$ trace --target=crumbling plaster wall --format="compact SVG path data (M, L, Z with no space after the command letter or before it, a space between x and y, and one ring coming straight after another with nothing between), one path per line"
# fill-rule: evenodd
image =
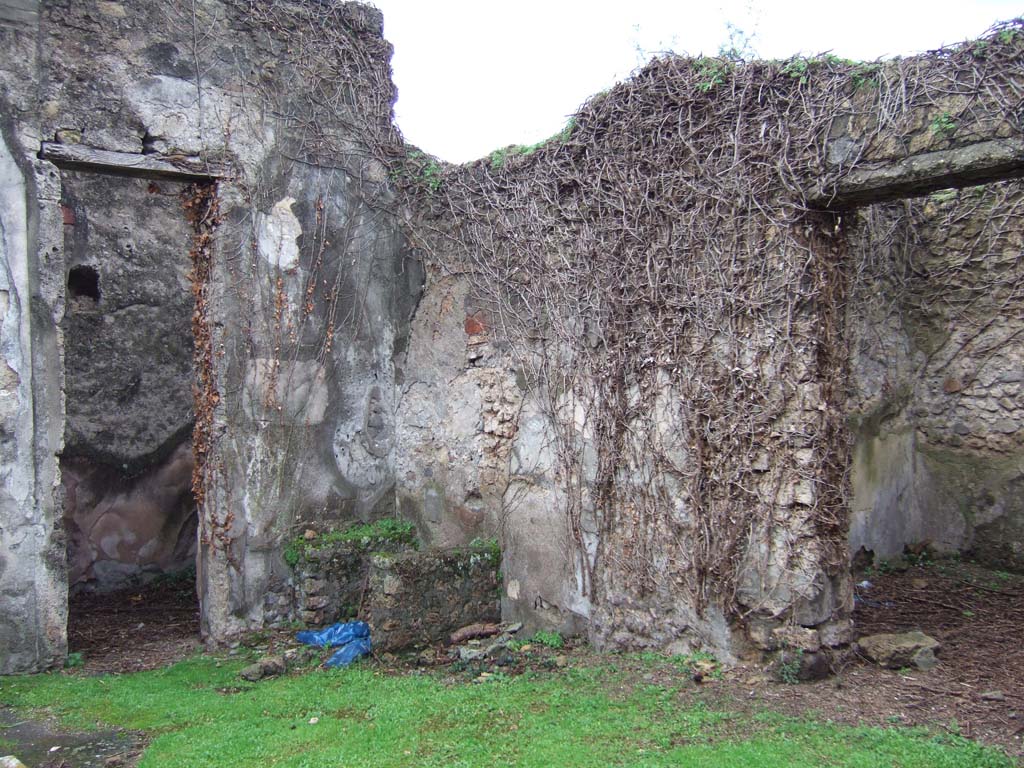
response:
M65 652L66 572L57 461L64 431L62 322L69 255L65 250L60 170L38 156L49 141L101 160L76 168L90 177L132 175L148 161L185 169L187 179L207 178L215 193L190 192L193 264L187 286L201 309L191 320L197 340L197 413L204 417L196 487L203 500L198 538L203 634L215 640L292 615L292 574L282 560L283 543L297 523L324 525L394 512L394 365L421 282L420 269L405 247L385 169L374 153L391 124L390 46L382 39L380 12L354 3L327 8L301 3L254 7L233 0L94 2L55 1L4 6L0 27L6 57L0 68L3 132L3 244L7 276L3 350L7 362L4 472L8 498L0 521L3 553L0 655L3 672L26 671L59 664ZM331 56L310 46L335 45Z
M524 621L532 628L551 628L573 634L586 632L590 603L579 591L564 510L563 488L555 476L552 423L544 414L535 393L530 394L526 376L467 277L431 269L413 322L408 351L404 359L398 411L398 500L401 516L416 522L421 540L432 546L461 546L479 538L496 537L501 542L504 567L502 611L507 620Z
M860 244L861 284L850 310L853 397L850 409L856 436L852 470L853 490L850 542L853 554L863 548L881 559L901 554L906 545L928 544L940 552L969 552L997 567L1024 568L1024 415L1024 295L1021 291L1024 247L1024 195L1019 181L938 193L921 200L870 209L861 214L863 224L874 223Z
M63 380L58 350L57 309L64 288L58 261L61 252L60 189L57 172L35 158L33 148L38 146L39 133L31 118L36 108L33 89L38 63L35 33L38 16L34 3L18 3L0 12L0 45L6 53L0 72L0 307L2 314L0 380L0 477L0 591L3 607L0 617L0 674L44 668L60 664L66 652L66 572L57 487L57 459L62 433L61 391Z
M539 389L529 372L538 360L515 353L497 331L502 321L466 274L452 274L436 261L417 311L424 274L400 218L386 154L402 154L390 117L394 93L379 11L354 4L295 3L20 0L0 6L0 40L12 54L0 66L3 142L3 242L8 284L2 350L10 372L0 380L6 398L1 588L11 599L2 616L3 670L20 671L55 665L64 654L64 562L57 463L63 432L61 329L67 260L62 231L60 169L39 157L46 144L122 153L97 173L132 174L151 160L205 179L203 189L191 189L186 215L192 225L196 406L199 578L204 634L215 640L293 615L294 585L281 546L297 527L327 527L397 512L415 520L425 543L446 546L497 534L504 545L504 614L540 625L589 632L600 644L682 650L697 645L739 654L748 640L766 651L782 643L811 650L849 640L849 574L831 569L815 510L836 508L828 432L838 397L828 386L844 361L824 358L828 340L818 337L843 297L841 228L826 214L802 220L800 252L781 253L773 276L797 286L767 312L800 326L806 341L786 359L770 333L750 338L740 321L713 342L715 363L733 386L746 376L761 384L754 400L772 416L757 428L780 449L781 464L765 464L758 453L737 458L759 504L771 510L769 525L750 532L735 596L747 626L714 601L697 611L685 544L708 543L697 528L700 494L685 486L694 462L680 440L689 406L658 377L626 382L622 396L632 399L641 385L658 390L648 410L627 425L681 467L653 484L671 500L669 517L649 525L635 508L616 509L605 531L594 517L593 487L597 472L591 403ZM951 143L924 112L913 111L904 123L879 123L869 103L864 124L838 119L820 154L842 169L864 158L880 168ZM645 455L633 455L613 469L623 494L655 471ZM577 476L566 477L556 455L560 439L578 452ZM633 558L662 577L640 589L628 582ZM887 87L860 93L867 101L901 90L905 71L894 65ZM966 124L989 106L968 100L948 112ZM1004 114L981 127L1007 139L1020 134ZM571 524L564 514L567 487L579 494L579 517ZM772 243L772 229L759 219L742 236ZM727 499L732 490L710 481L708 492ZM678 174L693 173L677 151Z
M658 553L665 578L641 598L599 569L596 584L589 582L566 515L565 467L558 458L559 431L544 393L529 385L531 363L515 355L494 317L474 298L471 279L431 270L414 320L399 411L399 497L402 514L417 522L424 540L447 545L465 544L477 535L498 533L503 555L502 614L506 620L524 621L529 629L551 629L585 636L605 648L658 648L680 653L707 647L729 660L750 649L746 628L713 602L701 611L680 596L686 563L671 562L668 552ZM826 407L812 346L792 365L803 383L791 391L779 386L776 440L791 446L800 463L791 468L761 466L759 491L777 504L774 533L758 532L751 538L739 589L755 644L768 651L780 645L777 633L789 622L816 628L792 637L812 651L849 642L852 595L846 574L829 575L821 569L814 528L807 515L817 490L799 474L813 463L822 447L809 436L820 433ZM627 509L614 530L601 531L593 510L598 457L593 442L593 424L584 404L567 395L558 400L559 422L571 424L581 456L576 488L581 498L580 535L592 563L602 542L608 559L625 559L645 535ZM667 385L655 408L655 429L681 467L690 460L680 441L687 407ZM680 482L670 486L681 529L690 521L690 489ZM652 470L642 463L621 467L620 482L627 486ZM809 330L821 321L810 315L794 319ZM772 361L751 352L746 359L771 367ZM650 428L644 418L637 418L636 429ZM593 601L593 589L601 591L601 602ZM771 339L762 339L764 351L772 347ZM666 540L678 534L663 530Z
M847 426L857 429L863 403L847 403L847 363L853 362L856 388L866 369L861 349L848 361L845 342L865 329L844 328L848 281L867 294L891 269L864 280L850 251L855 206L1020 174L1020 30L1011 25L986 41L933 55L845 69L836 79L829 58L749 65L759 81L752 85L721 63L722 89L707 79L707 62L654 62L629 85L593 99L561 135L519 154L513 147L457 169L421 168L432 191L419 200L420 236L432 243L433 270L414 324L409 360L421 360L400 404L402 508L441 540L468 536L464 508L499 528L504 549L504 612L538 626L585 629L594 642L610 647L713 648L724 656L796 646L810 654L851 641L852 592L843 544L847 531ZM642 273L646 248L646 271L636 281L657 285L657 267L683 275L692 262L714 273L716 256L734 269L704 291L727 294L721 314L695 321L708 336L665 353L667 381L645 372L638 358L618 369L610 355L603 373L625 378L619 389L581 382L573 363L590 358L556 350L601 346L602 315L574 315L572 289L548 292L535 284L567 274L590 288L587 308L613 306L617 289L643 303L647 295L614 282L631 267ZM694 149L713 118L685 123L738 93L756 93L761 106L796 80L820 117L796 183L780 182L755 202L737 206L704 240L672 250L689 206L671 207L656 190L688 189L690 204L750 163L750 148L736 137L752 126L761 128L750 144L764 149L774 126L800 114L778 112L753 118L742 98L712 148ZM473 386L479 361L510 390L519 385L508 469L488 476L487 495L477 490L482 475L470 461L486 457L487 413L499 409L504 395ZM633 328L649 321L659 333L679 320L667 313L656 320L626 308L613 317L615 339L629 338L637 358L648 352ZM695 554L724 538L745 507L759 511L710 577ZM546 394L526 372L541 367L530 345L549 339L548 370L577 387L573 395ZM601 403L583 401L581 390L619 398L634 409L596 438ZM782 290L746 313L767 321L763 328L729 312L780 274ZM748 429L756 435L745 451L701 461L726 445L715 430ZM749 243L759 244L755 263L769 265L761 279L743 285L741 263ZM1017 429L1015 421L975 419L989 444ZM800 213L784 221L789 241L759 216L771 205ZM601 472L613 504L595 521L596 477ZM645 84L658 94L656 118L644 125ZM731 166L708 171L721 147L735 148ZM587 257L609 285L588 286ZM747 418L730 426L725 414L740 401ZM734 568L739 576L733 596L718 592ZM436 486L430 473L451 455L456 457ZM610 251L623 260L601 273L601 256ZM708 520L708 509L724 498L727 502L720 517ZM677 316L706 298L684 296ZM1009 396L1002 380L984 398ZM639 586L630 578L646 569L655 576ZM717 198L741 199L748 189L735 188ZM568 464L555 454L568 446L576 453ZM621 441L609 451L607 436L620 428ZM577 517L567 510L566 489L572 489ZM628 232L604 225L621 215ZM489 318L474 292L488 293ZM795 198L775 200L781 183ZM637 241L639 268L627 262ZM686 72L706 76L695 89ZM613 454L615 467L594 465ZM699 284L703 274L675 278ZM673 127L689 139L674 144ZM476 349L486 329L487 353ZM661 364L657 348L646 363ZM894 464L881 456L880 472Z

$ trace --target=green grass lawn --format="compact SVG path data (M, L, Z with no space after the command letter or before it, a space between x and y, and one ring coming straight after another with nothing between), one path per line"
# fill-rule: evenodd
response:
M814 766L958 768L1011 767L1013 762L998 752L957 737L932 735L918 730L846 727L772 715L737 715L683 703L673 688L650 686L620 692L614 667L598 665L554 673L446 684L432 675L387 673L368 665L333 671L312 670L254 684L243 683L236 674L243 663L204 656L159 671L105 677L59 674L0 679L0 702L17 708L48 710L70 727L117 726L149 733L151 741L139 765L149 768L180 766L330 768L369 766L589 766Z

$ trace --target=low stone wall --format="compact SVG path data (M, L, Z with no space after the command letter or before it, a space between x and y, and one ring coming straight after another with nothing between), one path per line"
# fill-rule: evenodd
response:
M500 557L492 548L471 548L396 554L377 553L372 556L365 607L362 616L372 627L374 648L381 651L390 651L444 642L454 630L473 623L500 621L499 569Z
M496 622L500 620L499 568L500 555L496 548L483 546L419 552L408 541L374 539L366 541L313 542L304 547L295 564L296 606L299 618L308 626L317 627L357 617L366 621L372 626L374 647L379 650L390 651L442 642L456 629L477 622Z
M318 546L307 547L296 564L296 605L299 617L307 626L318 627L358 616L367 589L372 556L371 551L364 543L357 541L341 541ZM399 541L374 540L372 550L376 553L397 553L414 550L413 545Z

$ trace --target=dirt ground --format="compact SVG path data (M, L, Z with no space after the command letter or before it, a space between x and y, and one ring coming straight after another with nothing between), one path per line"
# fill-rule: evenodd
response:
M826 680L793 684L774 682L761 666L740 666L726 671L721 680L707 679L687 691L689 697L723 709L746 711L766 709L795 716L807 715L844 724L926 726L998 746L1024 765L1024 577L957 561L941 561L864 574L858 587L855 619L858 636L918 629L940 641L939 664L930 671L883 669L854 653Z
M627 673L622 685L651 684L684 685L680 705L702 701L709 706L743 712L767 709L786 714L807 715L844 724L929 726L999 746L1024 763L1024 576L989 570L967 562L944 560L870 571L859 578L855 617L858 635L918 629L940 641L939 666L929 671L882 669L853 653L827 680L789 685L773 680L760 665L742 665L692 682L684 666L653 662L648 655L630 654L615 658L616 668ZM162 667L198 650L198 612L193 585L169 582L115 595L82 596L73 601L69 633L71 651L81 653L84 664L72 674L120 673ZM560 650L535 646L528 656L505 659L500 671L507 675L538 667L556 672L561 666L604 663L609 660L579 645ZM428 663L434 671L452 681L488 672L483 668L452 665L444 648L402 658L384 656L373 661L395 674ZM274 654L291 645L291 633L261 633L258 651Z
M1024 753L1024 576L990 570L971 563L946 560L915 565L902 570L864 575L872 587L859 587L855 620L859 635L919 629L941 642L940 664L928 673L884 671L866 662L852 664L838 676L846 689L873 689L873 697L851 700L849 704L891 712L886 717L898 716L903 724L935 724L949 728L954 721L963 735L1001 746L1020 760Z
M939 664L930 671L884 669L853 652L829 679L788 685L773 679L762 665L742 665L708 675L682 688L681 706L700 701L713 708L738 712L772 711L795 716L805 715L848 725L925 726L1000 747L1024 766L1024 577L950 559L869 571L859 577L855 615L857 636L918 629L940 641ZM677 664L651 662L647 654L627 654L614 660L617 669L628 672L620 685L653 684L676 686L689 677L688 669ZM605 663L610 659L580 647L567 651L540 649L540 661L576 664ZM501 671L513 674L532 665L516 661Z
M87 674L118 673L132 672L163 667L189 656L200 648L199 635L199 608L193 579L187 578L162 579L136 589L103 594L85 593L74 596L69 602L68 638L69 652L81 656L72 656L72 664L81 661L81 671Z
M42 768L129 768L137 763L143 748L143 735L120 730L99 730L84 732L70 732L63 728L55 720L38 718L30 719L8 709L0 709L0 729L5 740L15 745L15 754L26 766Z

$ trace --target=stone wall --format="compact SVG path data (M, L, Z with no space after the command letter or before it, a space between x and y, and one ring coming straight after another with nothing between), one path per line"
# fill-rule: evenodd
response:
M498 622L501 617L499 606L499 559L495 551L484 548L468 548L457 550L436 550L417 553L391 554L381 553L372 555L363 617L372 627L374 648L381 651L392 651L447 642L450 634L461 627L480 622Z
M399 414L399 493L401 514L416 521L426 540L462 545L484 529L500 533L503 556L502 615L505 620L523 621L529 630L552 629L568 634L583 634L605 648L659 648L681 653L709 647L727 659L746 651L745 625L728 618L722 606L713 603L701 611L679 595L686 578L687 563L676 561L643 598L599 570L600 583L590 583L567 517L565 470L557 455L561 434L545 393L529 385L528 364L515 357L495 320L473 296L472 280L431 272L414 319ZM757 627L782 628L788 621L822 629L829 646L844 643L850 634L851 585L844 574L827 574L821 567L810 516L818 490L802 477L821 457L821 423L827 410L822 374L814 362L814 346L788 365L800 380L791 390L777 384L770 393L778 446L788 446L797 464L785 467L760 457L757 493L775 504L777 532L758 530L744 553L739 597ZM570 425L581 456L579 537L591 562L601 545L616 564L632 556L674 559L666 550L650 556L635 551L644 537L672 541L680 533L640 531L637 510L624 510L616 528L602 531L593 511L598 457L593 443L594 422L586 404L565 396L558 402L559 414ZM635 430L652 429L682 467L691 459L679 442L687 414L678 394L667 385L656 404L636 419ZM686 527L691 499L684 483L670 478L664 482L678 509L677 525ZM743 353L764 367L751 374L771 378L771 339L743 340L763 353ZM650 473L637 444L638 464L621 467L620 480L625 487ZM801 316L793 319L811 335L818 318ZM602 602L595 605L593 590L602 593Z
M510 370L507 351L495 336L487 315L470 294L468 281L434 274L419 304L403 363L397 414L398 425L397 462L399 508L404 517L417 521L421 539L430 546L459 546L475 538L496 536L502 523L498 511L508 484L509 462L523 395L520 384Z
M772 62L723 67L710 81L704 64L667 56L588 105L589 143L549 144L497 169L485 161L460 169L431 168L427 195L401 198L418 166L392 125L393 87L380 12L354 3L16 0L0 10L0 219L3 251L0 275L0 672L58 666L65 652L66 544L60 511L67 510L77 553L128 509L158 506L163 522L147 567L166 568L189 558L189 498L198 503L196 543L203 634L213 641L296 616L294 576L283 555L288 541L307 526L323 531L397 514L414 521L425 544L444 548L498 535L504 547L502 613L534 626L585 632L602 647L713 648L726 657L773 646L792 628L807 647L845 642L851 606L849 575L832 550L846 528L843 357L835 353L850 270L848 220L823 211L859 161L872 172L981 140L1018 141L1020 128L997 95L1018 91L1020 39L895 63L875 72L879 90L860 92L844 64L805 61L807 78ZM1004 195L988 216L947 217L929 233L928 207L873 212L899 231L868 248L876 275L854 285L893 301L865 307L845 328L854 343L855 543L881 551L922 536L1018 563L1020 462L1018 289L1019 226L981 254L977 234L1018 198ZM442 554L375 563L373 611L387 646L423 638L461 600L477 615L494 609L482 591L461 592L463 560ZM559 323L563 337L511 339L493 281L473 281L468 262L514 286L555 277L570 254L591 294L574 303L575 278L533 331ZM607 280L588 266L619 248L634 257L643 301L607 301ZM958 80L961 66L991 74L984 94L967 89L940 103L927 88ZM837 120L804 107L821 71ZM879 103L915 85L896 122L877 121ZM774 154L798 145L810 147L801 166L776 175ZM634 145L614 144L634 117L675 131L637 129ZM742 89L708 92L736 76L766 97L734 101ZM334 598L304 582L306 609L315 613ZM604 376L596 349L618 354L618 376ZM709 122L690 106L704 97L707 110L740 110ZM605 177L601 153L625 164L620 178ZM769 159L741 163L740 138ZM673 344L642 352L645 329ZM531 163L559 163L557 174L530 176ZM629 233L600 227L637 213ZM566 215L538 230L548 205ZM815 196L800 191L818 176L828 183ZM952 292L947 301L921 290L933 284ZM185 439L194 418L192 478ZM99 561L73 562L76 581ZM630 94L645 98L650 114L631 108ZM188 314L192 361L180 326ZM400 609L411 623L386 628ZM473 582L491 588L481 564ZM782 128L803 125L795 143ZM191 408L181 386L192 376ZM899 290L871 291L879 279Z
M713 649L725 658L790 644L811 653L850 642L853 599L847 560L849 433L860 417L848 419L847 289L874 290L854 257L853 206L986 179L1013 177L1024 168L1017 106L1022 52L1020 30L1013 26L973 45L881 64L850 65L829 57L738 65L666 56L582 107L564 132L533 148L509 148L459 168L416 168L430 190L417 198L411 225L432 261L423 300L413 322L405 387L399 409L401 507L431 538L463 540L479 521L500 531L504 555L503 613L528 625L584 632L601 648ZM987 444L1017 429L1014 419L979 419ZM470 460L489 462L495 446L505 451L494 473ZM495 413L503 414L500 442L491 427ZM1002 381L985 399L1010 391Z
M37 33L40 16L35 2L20 2L0 14L0 45L6 53L0 68L0 354L0 588L0 673L7 674L60 666L66 653L67 582L64 538L60 520L57 458L63 434L62 394L63 378L57 324L60 316L64 282L62 259L63 224L60 209L60 183L56 170L36 158L41 136L35 114L37 107L35 85L40 66Z
M320 627L339 621L357 618L367 621L372 628L374 648L381 651L393 651L446 642L452 631L473 623L499 621L499 582L500 557L496 549L482 546L430 550L418 553L409 542L374 538L363 541L309 541L296 562L296 602L300 610L298 616L307 626Z
M1024 568L1024 407L1020 398L1024 374L1024 258L1024 194L1018 181L965 190L937 193L922 201L872 208L862 213L861 285L850 311L853 397L850 409L857 437L853 461L853 494L850 542L853 553L863 548L881 559L901 554L906 545L928 544L940 552L967 552L998 567Z
M501 536L503 559L502 615L509 621L524 621L530 629L553 629L568 634L586 632L590 615L589 601L581 594L565 517L564 488L555 476L554 430L535 393L531 396L525 374L513 358L499 328L473 291L470 279L431 271L413 321L398 411L398 496L401 515L416 522L421 540L435 546L464 546L477 537Z
M162 568L189 558L188 488L202 501L196 538L203 632L212 641L294 615L292 575L282 558L285 541L310 521L338 524L394 512L395 365L423 276L408 250L379 148L393 139L390 46L382 39L380 12L357 4L278 3L256 7L237 1L87 3L53 0L21 3L0 15L0 116L3 166L4 356L10 374L0 382L7 404L3 464L8 501L0 514L0 588L6 596L0 618L1 671L25 671L59 664L65 652L66 562L61 512L65 493L111 520L129 507L159 506L168 514L148 567ZM197 418L196 471L190 479L188 435L192 413ZM59 483L58 461L66 434L65 485ZM96 270L101 298L92 306L90 273ZM182 201L174 187L198 181ZM62 393L65 368L69 373L67 411ZM101 498L91 486L106 485L113 495ZM160 290L176 297L158 309ZM88 546L76 532L76 552Z
M302 549L295 564L296 609L300 620L308 626L319 627L359 616L367 594L372 558L375 553L397 554L415 549L414 542L374 539L365 542L359 541L317 542L314 538L305 546L294 544Z

